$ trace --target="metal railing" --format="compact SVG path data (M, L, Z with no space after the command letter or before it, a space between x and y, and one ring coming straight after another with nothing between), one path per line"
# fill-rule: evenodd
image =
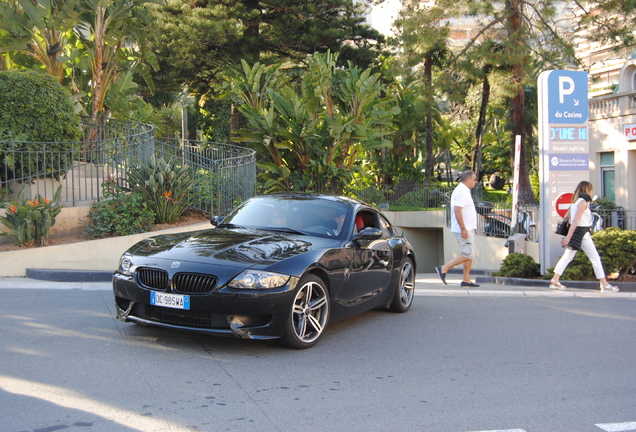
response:
M620 207L615 209L594 209L593 212L598 214L601 219L601 229L612 227L619 227L624 230L636 230L636 211L626 210Z
M199 141L188 141L163 139L165 142L155 141L154 153L165 158L173 157L178 159L183 164L191 167L191 175L195 180L195 186L190 192L189 201L199 203L196 208L211 214L223 215L227 213L240 202L254 196L256 189L256 157L254 151L246 148L224 144Z
M533 207L520 207L518 211L516 229L512 231L512 208L504 204L476 202L478 217L476 234L491 237L508 238L512 234L525 234L528 241L539 241L539 227L540 209ZM636 211L630 211L620 208L615 209L594 209L592 214L598 214L600 218L600 224L593 226L593 231L613 227L619 227L624 230L636 230ZM450 200L447 209L447 226L450 226Z
M177 140L163 142L155 140L152 126L136 122L112 119L107 122L95 123L85 120L83 124L83 142L63 143L21 143L0 141L0 201L13 199L23 189L23 198L32 198L39 195L50 199L58 188L62 187L60 202L68 207L88 205L103 199L102 185L107 178L124 185L127 172L130 168L148 160L153 154L165 159L177 158L182 166L187 166L196 183L189 197L192 207L205 212L223 214L230 210L236 202L250 197L254 194L256 179L255 152L246 148L223 144L194 141L183 143ZM37 150L20 150L26 147Z
M454 186L444 186L433 184L428 185L411 183L391 185L351 185L345 189L344 194L354 197L383 210L397 211L414 210L432 210L436 209L440 210L446 207L446 195L453 191Z

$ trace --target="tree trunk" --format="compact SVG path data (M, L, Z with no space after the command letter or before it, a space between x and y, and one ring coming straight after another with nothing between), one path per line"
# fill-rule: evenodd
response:
M234 138L238 137L238 131L240 128L240 123L241 115L236 105L232 104L231 108L230 123L230 138Z
M490 93L490 85L488 75L491 67L486 67L484 70L484 75L482 87L482 97L475 137L475 146L473 150L471 169L476 173L478 181L481 180L483 139L485 131L486 116Z
M514 95L511 100L510 111L511 121L513 125L510 142L512 167L514 168L515 139L517 135L521 136L521 141L519 181L519 205L536 205L537 203L531 188L526 156L527 152L526 148L525 131L526 131L525 120L526 115L524 98L524 86L525 72L524 67L527 56L521 51L514 51L524 49L522 37L522 22L521 18L523 15L521 0L509 0L509 5L510 15L508 19L510 38L512 66L512 75L513 82L516 86L516 90Z
M93 29L94 45L94 57L92 60L92 72L93 88L91 114L92 119L96 119L101 110L100 105L102 98L103 71L104 53L104 19L106 8L102 6L97 6L95 13L95 24Z
M450 150L447 147L444 151L445 156L446 174L447 181L449 185L453 183L452 172L452 167Z
M425 183L429 184L434 174L433 141L433 118L432 114L434 101L432 95L432 67L433 61L432 56L428 56L425 58L424 69L424 75L427 100L425 118L425 147L426 151L425 162Z

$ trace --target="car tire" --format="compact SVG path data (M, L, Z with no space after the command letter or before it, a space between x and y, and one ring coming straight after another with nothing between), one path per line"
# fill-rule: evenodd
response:
M415 284L415 269L413 262L410 258L405 258L401 266L398 280L396 285L392 303L389 306L389 310L393 312L403 313L408 311L413 303Z
M330 301L328 291L323 280L317 276L312 274L306 274L300 279L297 291L291 309L285 333L281 340L283 344L289 347L297 349L305 349L314 346L321 338L328 324L330 309Z

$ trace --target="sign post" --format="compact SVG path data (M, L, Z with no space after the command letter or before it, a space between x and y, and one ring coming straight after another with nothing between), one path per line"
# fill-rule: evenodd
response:
M521 148L521 136L517 135L515 139L515 157L514 161L513 184L512 204L511 225L511 234L516 234L516 230L518 219L518 214L519 180L520 166Z
M541 230L540 245L540 257L541 273L545 273L549 267L553 267L563 252L560 242L560 236L554 234L557 222L565 215L571 203L572 193L580 181L589 180L588 100L588 72L553 70L543 72L539 77L538 83L539 95L539 132L541 196L540 226Z

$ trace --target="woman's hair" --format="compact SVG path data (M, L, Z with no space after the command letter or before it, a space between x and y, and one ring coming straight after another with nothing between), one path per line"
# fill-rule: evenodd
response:
M590 195L593 189L593 186L590 182L586 181L581 181L577 186L576 188L571 202L573 203L580 198L581 192L583 192L589 195Z

